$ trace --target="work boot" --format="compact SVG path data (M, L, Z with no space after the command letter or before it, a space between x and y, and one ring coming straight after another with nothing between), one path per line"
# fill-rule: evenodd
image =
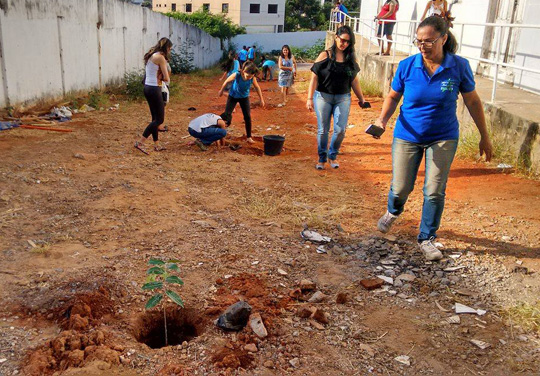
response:
M387 211L379 220L377 224L377 227L380 232L385 233L389 232L390 229L393 223L398 217L398 216L392 214Z

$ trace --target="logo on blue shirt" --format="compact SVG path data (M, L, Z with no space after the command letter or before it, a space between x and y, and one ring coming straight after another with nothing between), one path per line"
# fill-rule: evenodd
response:
M446 80L441 82L441 89L440 87L441 92L447 92L445 91L453 92L454 88L454 85L457 85L457 80L451 79L453 78L449 78Z

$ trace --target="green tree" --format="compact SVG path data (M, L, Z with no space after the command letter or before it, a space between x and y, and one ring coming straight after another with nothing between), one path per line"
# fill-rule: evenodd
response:
M176 12L172 12L165 14L168 16L179 20L185 23L190 24L199 28L211 35L211 36L219 38L222 42L226 39L229 39L239 34L245 34L246 32L245 28L237 25L227 18L225 14L213 14L207 11L200 10L191 14Z
M324 26L328 18L328 15L323 14L320 3L320 0L286 0L285 11L285 31L313 30L317 30Z

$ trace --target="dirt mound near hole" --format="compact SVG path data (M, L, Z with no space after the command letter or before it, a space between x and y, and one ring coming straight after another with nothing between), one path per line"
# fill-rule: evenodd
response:
M217 349L212 356L212 360L216 367L220 368L229 369L235 369L239 368L248 369L253 368L253 362L255 358L254 356L237 344L229 343L228 346Z
M80 367L86 364L97 360L110 365L119 365L119 356L123 348L117 345L107 345L109 339L105 332L93 329L104 315L113 313L113 303L108 290L104 287L100 287L97 291L77 295L62 307L56 310L57 316L61 327L66 329L53 339L47 342L28 356L28 360L24 368L25 374L32 375L46 375L72 367Z
M185 309L168 307L166 310L168 346L181 345L184 341L188 342L201 334L204 329L204 323L200 315L196 309ZM133 329L133 333L138 342L144 343L151 348L158 348L165 347L164 322L164 318L163 311L157 311L146 312L137 319Z

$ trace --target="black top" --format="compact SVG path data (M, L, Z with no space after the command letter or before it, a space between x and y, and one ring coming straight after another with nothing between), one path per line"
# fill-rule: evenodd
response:
M318 77L317 91L330 94L345 94L350 93L353 80L361 69L356 62L353 63L337 62L329 58L328 51L327 53L327 59L314 63L311 69Z

